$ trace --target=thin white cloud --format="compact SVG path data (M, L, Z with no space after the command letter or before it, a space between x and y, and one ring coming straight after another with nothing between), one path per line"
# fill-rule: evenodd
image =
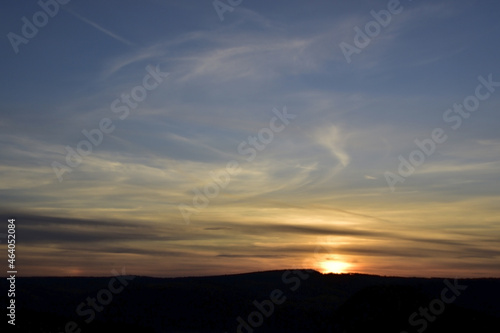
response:
M135 46L135 44L122 37L121 37L114 33L104 28L91 20L84 17L70 9L66 8L64 9L82 21L97 29L102 32L116 40L121 42L129 46Z
M316 132L316 138L318 143L329 149L332 155L338 159L344 169L350 162L350 157L344 149L345 136L343 136L338 127L333 125L328 127L322 128Z

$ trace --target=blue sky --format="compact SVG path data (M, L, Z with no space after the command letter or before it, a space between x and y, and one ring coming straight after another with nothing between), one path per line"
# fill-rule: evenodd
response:
M219 17L211 1L71 1L60 8L27 44L19 44L17 54L7 36L11 32L22 37L23 16L31 22L42 7L35 1L5 3L0 26L5 36L0 47L2 73L0 107L0 208L4 217L17 216L20 221L20 258L28 275L108 275L112 264L126 266L133 274L163 276L199 275L283 268L304 265L323 271L356 271L375 274L418 275L498 276L500 224L499 200L500 144L499 125L500 87L490 93L455 131L443 118L444 112L474 94L482 76L500 82L497 1L400 1L400 14L391 14L391 21L348 63L339 45L343 42L354 45L355 29L375 20L369 12L387 10L389 1L244 1ZM390 190L385 173L397 174L400 161L418 148L413 140L429 139L434 128L441 128L447 136L414 172ZM52 164L67 165L65 146L76 150L78 144L107 117L114 127L88 155L58 179ZM239 153L238 146L268 127L273 117L285 110L294 117L279 130L251 162ZM123 120L112 108L112 102L142 86L150 68L167 74ZM201 210L192 205L196 190L214 182L210 172L222 173L229 161L238 161L239 171ZM183 204L191 208L190 220L187 224L178 207ZM99 254L98 260L84 259Z

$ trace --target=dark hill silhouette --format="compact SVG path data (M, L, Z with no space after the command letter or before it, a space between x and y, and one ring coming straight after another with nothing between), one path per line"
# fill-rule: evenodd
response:
M16 292L16 325L13 332L65 332L65 323L73 321L82 332L117 332L121 330L143 332L238 332L238 326L241 332L365 332L373 330L387 332L416 332L424 326L420 315L418 324L410 325L409 317L421 307L437 306L446 285L443 278L410 278L388 277L359 274L322 274L317 271L272 271L232 275L202 277L166 278L136 277L128 281L122 291L112 295L112 300L99 311L95 311L95 317L90 320L91 314L79 315L75 309L89 298L106 295L112 277L80 277L76 278L46 277L18 278ZM467 279L457 282L467 287L449 304L445 304L444 311L426 323L425 332L499 331L500 325L500 279ZM1 289L7 288L6 280L2 278ZM453 293L449 292L444 296L452 298ZM117 281L113 288L119 288ZM452 284L455 279L448 279Z

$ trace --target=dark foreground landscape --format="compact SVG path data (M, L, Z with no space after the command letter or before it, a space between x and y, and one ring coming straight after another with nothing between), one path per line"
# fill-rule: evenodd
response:
M321 274L315 271L287 271L273 271L223 276L183 278L159 278L122 276L117 272L116 277L100 278L18 278L16 282L16 325L7 327L9 332L118 332L124 331L151 332L386 332L500 332L500 279L462 279L385 277L359 274ZM2 279L2 290L8 289L6 279Z

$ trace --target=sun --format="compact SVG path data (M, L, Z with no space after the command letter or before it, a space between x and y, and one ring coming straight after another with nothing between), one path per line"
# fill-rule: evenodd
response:
M329 261L324 261L320 263L320 265L322 269L322 273L326 274L327 273L334 273L338 274L342 273L346 273L351 265L350 264L345 262L332 260L327 260Z

